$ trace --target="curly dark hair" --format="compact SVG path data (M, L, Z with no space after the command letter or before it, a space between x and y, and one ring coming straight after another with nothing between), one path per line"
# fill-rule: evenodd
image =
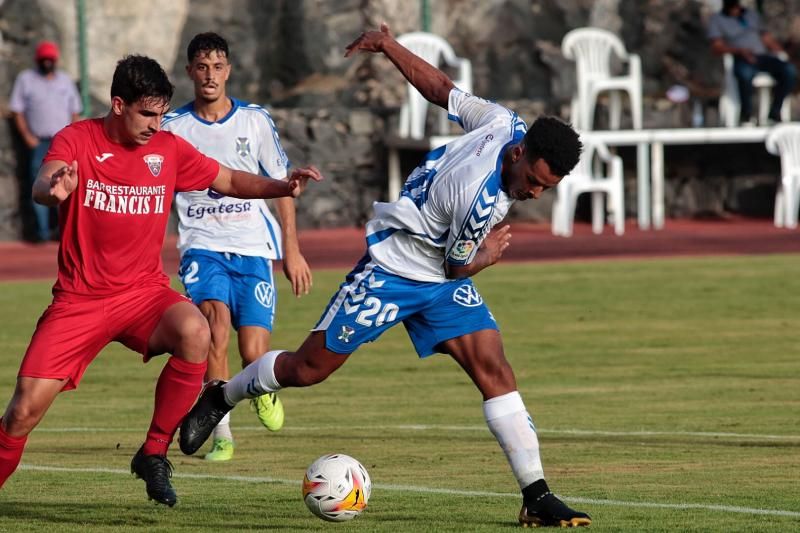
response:
M111 86L111 97L119 97L127 104L131 104L142 99L151 98L167 102L171 100L174 88L165 72L158 62L148 57L140 55L128 55L119 61L115 70Z
M220 55L224 55L227 59L229 56L229 49L228 42L222 37L216 33L212 32L206 32L195 35L190 42L187 48L187 62L191 63L193 59L201 53L207 54L215 50Z
M539 158L545 159L554 175L564 177L578 164L582 148L582 144L576 131L568 124L555 117L545 116L538 118L527 131L523 141L526 151L527 158L532 162Z

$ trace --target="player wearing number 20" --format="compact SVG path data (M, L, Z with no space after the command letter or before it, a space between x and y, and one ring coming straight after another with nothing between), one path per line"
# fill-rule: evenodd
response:
M515 200L537 199L569 173L579 160L581 144L574 129L557 119L542 116L530 128L510 109L459 91L445 74L401 46L383 25L380 31L365 32L348 47L346 56L358 51L384 53L426 99L448 110L451 119L461 125L467 134L429 153L407 179L399 201L377 204L366 229L368 252L346 279L303 345L295 352L270 351L225 384L208 387L181 426L181 450L192 453L209 434L202 426L245 398L286 387L308 386L320 382L337 369L362 343L374 341L388 328L403 322L420 358L439 352L451 355L467 373L484 396L483 408L487 424L503 449L522 491L523 506L518 519L524 525L588 525L591 521L587 514L570 509L550 492L544 478L536 431L517 388L514 374L505 357L498 326L469 277L497 262L509 243L508 225L491 233L491 228L503 219Z

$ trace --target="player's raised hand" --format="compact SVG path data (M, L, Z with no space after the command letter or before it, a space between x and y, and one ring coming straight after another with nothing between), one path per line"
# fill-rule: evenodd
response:
M298 197L304 190L309 180L317 181L318 182L324 179L321 173L315 166L311 165L312 166L301 168L295 168L292 172L288 179L289 187L292 193L292 197Z
M50 195L56 198L60 202L64 200L76 189L78 181L78 162L74 160L70 166L64 166L51 175L50 180L50 187L49 191Z
M506 225L493 231L486 237L481 246L481 250L485 255L490 265L496 263L501 257L506 248L510 245L511 234L509 225Z
M354 53L358 51L377 53L383 51L383 46L386 41L394 38L387 23L382 22L379 31L370 31L364 32L350 44L346 48L345 57L349 57Z

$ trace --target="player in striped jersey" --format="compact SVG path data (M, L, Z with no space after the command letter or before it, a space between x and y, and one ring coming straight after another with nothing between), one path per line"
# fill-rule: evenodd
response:
M358 51L384 53L428 101L448 109L450 118L460 124L467 134L429 153L407 179L399 201L375 204L374 215L367 225L367 253L343 283L303 345L295 352L271 351L226 383L209 385L182 424L180 442L183 453L193 453L209 435L201 426L205 419L218 419L238 402L258 393L319 383L341 366L361 344L376 340L387 328L403 323L420 358L442 352L454 358L482 393L485 420L504 452L522 491L523 503L518 519L522 525L585 526L591 523L589 515L571 509L551 493L545 481L536 429L517 389L514 373L505 357L498 326L469 277L496 263L510 243L508 226L490 231L504 218L513 202L538 198L571 171L579 160L581 144L574 129L553 117L539 117L529 129L513 111L456 89L449 77L400 45L383 25L381 30L364 33L348 47L346 56Z
M275 201L281 221L280 227L264 201L225 197L208 188L204 191L179 193L175 201L179 219L180 276L188 294L209 320L212 336L207 379L227 379L229 375L227 355L231 324L237 329L242 366L246 366L269 349L277 296L272 270L272 260L282 259L285 273L296 295L306 294L311 286L311 272L299 249L295 228L295 208L291 197ZM216 33L200 33L193 38L187 49L187 73L194 84L195 100L167 115L162 127L189 141L205 154L231 167L278 179L286 179L289 162L283 150L272 118L265 109L227 96L225 86L231 70L228 42ZM284 418L283 407L276 393L267 393L252 399L251 403L263 425L272 431L280 430ZM206 460L221 461L232 459L234 444L228 416L215 427L212 450L206 455Z

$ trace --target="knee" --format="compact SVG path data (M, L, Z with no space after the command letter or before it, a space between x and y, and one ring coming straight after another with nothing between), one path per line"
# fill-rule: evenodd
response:
M5 432L14 437L20 437L28 435L35 427L44 414L43 410L37 407L31 402L20 400L11 405L3 416L2 420Z
M243 368L256 361L269 351L268 349L258 349L252 346L241 346L240 349L241 363Z
M198 359L198 361L205 360L209 351L211 340L211 333L207 322L202 315L197 315L186 319L178 330L178 342L181 347L181 352L187 360L190 358L185 355L191 354L191 359Z

